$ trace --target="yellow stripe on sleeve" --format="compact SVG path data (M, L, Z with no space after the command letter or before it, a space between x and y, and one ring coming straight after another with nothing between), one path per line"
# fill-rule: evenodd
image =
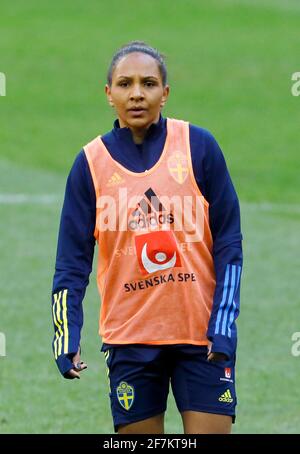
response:
M109 391L111 394L110 378L110 371L108 365L107 365L106 369L107 377L108 381ZM108 351L104 353L105 359L107 364L110 355L110 351L108 349Z
M56 317L59 324L59 328L60 334L58 340L58 356L61 355L62 349L62 340L64 333L61 327L62 326L62 322L60 317L61 307L60 300L61 302L61 296L62 292L60 290L59 295L58 299L57 297L56 313Z
M58 294L54 294L53 314L53 316L54 322L57 328L55 335L56 338L54 342L54 348L55 358L56 360L61 353L62 347L62 343L63 331L61 327L62 322L60 318L60 304L61 294L61 290ZM56 306L56 316L55 313L55 304Z
M57 295L55 293L54 298L54 302L52 306L52 310L53 320L55 325L57 329L55 331L55 338L53 346L54 346L54 351L55 359L57 359L57 342L59 335L59 330L58 332L59 325L57 321L55 311L56 301L56 297Z
M66 288L63 292L63 321L64 339L64 354L68 353L68 329L67 310L67 295L68 291Z
M55 335L54 348L54 352L55 358L56 360L58 356L57 351L57 341L59 334L58 335L58 330L56 330Z

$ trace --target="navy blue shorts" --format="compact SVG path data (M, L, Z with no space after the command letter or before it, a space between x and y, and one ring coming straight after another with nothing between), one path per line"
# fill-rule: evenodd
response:
M109 378L111 407L115 431L117 432L119 426L143 420L165 412L167 405L170 382L179 412L190 410L232 416L234 423L236 400L234 370L235 360L214 362L207 362L207 347L191 345L162 345L158 346L133 344L120 346L112 346L108 344L103 344L101 349L104 353L107 365L107 373Z

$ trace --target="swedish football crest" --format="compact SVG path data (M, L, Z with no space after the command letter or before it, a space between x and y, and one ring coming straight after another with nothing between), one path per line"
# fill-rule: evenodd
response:
M168 160L168 169L170 174L179 184L183 184L187 177L189 172L188 164L186 156L181 152L179 151L175 151L170 157Z
M124 409L129 410L131 407L133 403L134 399L134 388L127 383L125 382L121 382L117 388L117 394L118 400L120 404Z

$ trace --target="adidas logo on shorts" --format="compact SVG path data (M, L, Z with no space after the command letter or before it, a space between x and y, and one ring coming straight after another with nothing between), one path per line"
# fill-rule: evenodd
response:
M225 402L229 403L233 402L233 398L232 397L229 389L227 389L225 393L220 396L218 400L221 402Z

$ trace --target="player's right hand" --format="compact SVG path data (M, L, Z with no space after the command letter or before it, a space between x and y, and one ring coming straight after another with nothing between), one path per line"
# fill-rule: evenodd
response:
M79 348L77 353L74 356L72 360L74 367L67 372L67 374L69 377L70 378L76 378L80 379L80 372L81 372L87 368L87 364L82 361L81 362L80 353L80 348Z
M218 352L211 352L212 346L212 342L210 341L208 341L208 345L207 360L210 362L226 361L228 359L226 355L224 353Z

